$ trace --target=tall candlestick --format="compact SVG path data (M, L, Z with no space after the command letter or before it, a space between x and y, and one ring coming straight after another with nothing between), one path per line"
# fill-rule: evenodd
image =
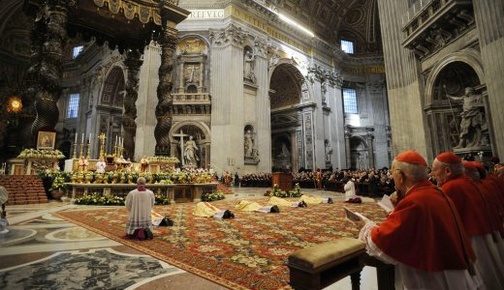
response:
M81 144L84 144L84 133L82 133Z
M92 136L90 132L89 134L88 143L91 143L91 136Z
M114 136L116 137L115 140L115 146L119 145L118 144L118 135Z

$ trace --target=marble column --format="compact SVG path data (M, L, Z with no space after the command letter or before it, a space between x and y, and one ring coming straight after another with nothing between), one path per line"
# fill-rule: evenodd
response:
M178 32L175 28L176 23L169 21L168 15L162 14L163 24L161 35L159 42L161 49L161 63L159 69L159 82L157 90L158 103L156 107L155 114L157 119L157 123L154 131L154 135L156 140L156 144L155 155L169 155L171 150L169 134L171 129L172 121L173 98L171 94L173 85L171 72L172 72L174 65L174 55L178 38Z
M374 168L375 166L375 161L374 146L373 142L374 138L374 134L373 133L374 129L372 128L366 128L367 134L366 133L366 138L368 150L368 168Z
M37 44L41 45L34 50L36 51L31 60L32 64L29 71L35 71L38 82L34 87L37 91L35 95L35 102L36 118L32 125L31 131L33 140L36 140L37 134L40 129L45 128L54 129L58 121L59 115L59 111L56 104L62 94L61 81L63 74L63 51L67 38L67 33L66 28L68 17L68 11L69 7L75 5L75 1L58 0L60 1L48 1L41 5L37 14L40 18L35 19L35 28L37 33L45 28L44 38L37 38Z
M346 163L346 168L352 167L351 166L351 147L350 143L351 133L351 129L347 126L346 125L344 133L345 141Z
M341 86L342 88L342 78L340 74L334 71L333 70L328 80L329 84L327 93L328 105L331 109L328 118L328 139L333 153L330 155L333 168L347 168L346 159L344 129L344 123L343 100Z
M418 130L418 128L428 128L424 115L422 100L423 93L421 91L422 85L420 81L419 71L417 61L413 51L403 47L401 41L404 37L402 30L403 25L401 16L408 13L408 1L377 1L382 35L382 39L385 63L385 70L387 81L388 94L390 114L390 122L392 124L393 146L394 153L409 149L414 149L424 156L426 156L430 146L425 130Z
M388 119L388 111L386 97L384 93L386 89L385 87L385 83L380 81L380 82L367 83L367 91L370 98L374 123L374 158L375 162L374 166L378 168L386 167L390 167L390 160L388 159L387 136L386 131Z
M311 168L314 170L317 168L325 168L325 134L323 112L322 108L326 105L325 96L327 92L325 83L326 73L322 68L313 64L308 67L308 72L306 79L312 88L313 95L311 101L316 105L310 109L312 110L311 118L311 136L306 138L311 138L311 143L309 148L307 144L307 150L312 149L312 156L311 160L307 161L307 168ZM308 135L307 129L305 126L305 135ZM313 164L313 168L308 166L309 163Z
M487 87L488 97L488 104L492 111L487 111L491 122L490 127L491 127L493 154L498 156L502 159L504 155L504 130L502 130L504 123L504 114L500 113L504 110L504 104L502 101L502 92L504 92L504 58L504 22L504 1L473 1L473 5L480 46L483 65L485 69L485 82Z
M124 111L122 120L124 144L123 143L124 151L124 158L134 159L136 126L135 120L137 116L136 102L138 98L139 76L139 71L143 61L142 61L140 52L135 50L127 50L125 63L128 69L127 74L126 94L124 100Z

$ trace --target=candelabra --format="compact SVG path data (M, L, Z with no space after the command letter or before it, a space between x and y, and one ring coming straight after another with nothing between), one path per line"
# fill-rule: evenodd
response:
M87 157L86 159L90 160L91 156L91 145L89 141L88 140L87 149Z
M99 135L100 145L100 149L99 156L100 160L105 160L106 156L105 147L105 140L106 138L104 133L102 133Z
M77 142L74 142L73 147L73 153L72 158L75 159L77 158Z

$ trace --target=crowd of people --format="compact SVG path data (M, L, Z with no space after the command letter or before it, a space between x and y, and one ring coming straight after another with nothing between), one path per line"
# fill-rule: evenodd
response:
M504 226L504 167L499 165L495 167L493 174L488 175L484 166L476 161L465 161L451 152L445 152L437 155L430 167L422 156L414 151L406 151L397 155L393 161L390 171L394 180L395 190L392 200L394 205L386 220L379 225L367 219L361 221L359 238L366 243L367 253L389 264L395 265L395 289L504 289Z
M294 184L298 183L301 188L315 188L343 192L345 184L350 180L354 182L357 194L368 196L379 196L392 193L394 188L393 179L387 167L381 169L357 170L337 169L333 171L329 170L307 171L301 171L297 173L292 173ZM272 173L261 172L259 173L246 174L240 177L240 185L243 187L272 187Z

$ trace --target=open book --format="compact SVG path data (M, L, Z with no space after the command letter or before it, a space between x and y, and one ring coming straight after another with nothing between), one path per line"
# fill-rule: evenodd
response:
M369 219L360 213L351 210L347 207L344 207L345 212L346 216L347 219L355 223L356 222L361 221L365 221L365 222L369 221Z
M394 209L394 205L392 203L389 195L384 194L381 200L382 201L377 202L377 204L381 207L388 213L389 213Z

